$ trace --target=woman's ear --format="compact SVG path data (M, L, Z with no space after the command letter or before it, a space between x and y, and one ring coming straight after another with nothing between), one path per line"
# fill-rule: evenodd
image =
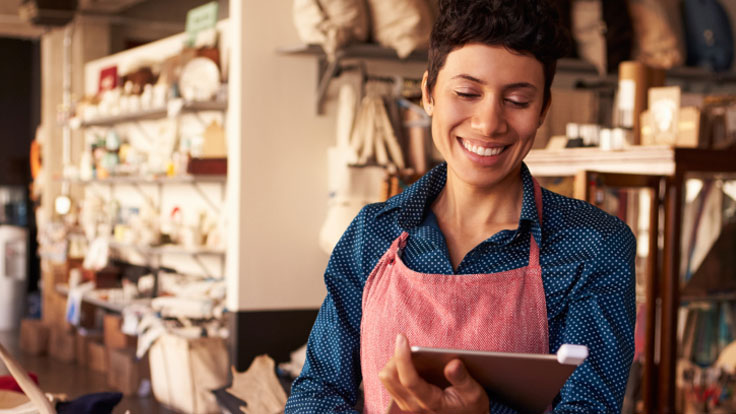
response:
M421 86L422 92L422 103L425 110L429 116L432 116L433 110L433 99L431 93L428 89L427 84L428 73L426 70L423 75Z

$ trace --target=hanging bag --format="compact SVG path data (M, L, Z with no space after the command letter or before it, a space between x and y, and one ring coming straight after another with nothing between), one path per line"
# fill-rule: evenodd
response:
M684 60L684 47L679 40L676 28L680 26L679 10L674 10L678 15L673 20L660 0L627 0L634 31L633 58L649 66L656 68L668 69L682 64Z
M603 74L616 71L619 63L630 59L632 44L632 24L627 8L623 7L621 0L573 0L571 6L572 36L575 41L578 55L596 66L599 72Z
M405 58L415 50L423 50L428 48L429 38L437 6L430 4L435 0L368 0L370 12L373 37L381 45L395 49L399 58Z
M337 51L347 45L354 42L364 42L368 40L369 32L368 15L365 0L294 0L292 9L294 23L299 36L304 43L321 45L328 57L332 59Z
M734 53L734 41L728 16L722 5L716 0L683 0L682 4L687 50L687 63L691 66L699 66L718 71L724 71L730 68Z

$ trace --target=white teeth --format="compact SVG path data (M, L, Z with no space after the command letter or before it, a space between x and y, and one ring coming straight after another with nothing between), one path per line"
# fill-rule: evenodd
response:
M500 154L504 149L505 147L484 148L484 147L471 144L463 139L463 146L469 151L481 156L492 156Z

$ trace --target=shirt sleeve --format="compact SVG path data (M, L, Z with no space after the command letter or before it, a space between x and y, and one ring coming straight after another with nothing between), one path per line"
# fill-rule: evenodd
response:
M364 262L366 221L368 206L355 218L334 248L324 276L327 293L309 337L305 364L301 373L292 385L291 394L285 409L285 414L340 412L359 413L354 408L357 402L361 378L359 350L360 342L360 326L362 311L362 292L366 276L366 266Z
M571 376L561 390L559 403L555 406L554 413L620 413L623 398L634 351L635 299L635 268L636 240L627 225L618 221L619 226L603 241L596 257L584 266L580 279L571 293L571 300L562 334L562 343L588 345L589 357Z

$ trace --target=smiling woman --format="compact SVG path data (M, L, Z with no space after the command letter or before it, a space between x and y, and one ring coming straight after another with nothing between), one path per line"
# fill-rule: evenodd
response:
M564 343L587 345L591 355L572 375L553 403L554 412L619 412L633 352L635 239L626 224L581 201L569 199L541 188L523 163L549 107L556 60L564 54L567 40L553 5L545 0L443 0L431 37L428 69L423 78L423 106L432 119L433 142L446 160L405 191L383 203L366 206L353 221L334 250L324 276L328 294L309 338L306 365L293 386L286 413L353 412L362 381L366 413L402 412L435 413L461 413L516 412L495 399L492 390L483 390L458 359L447 363L444 372L450 386L442 389L421 379L411 361L410 345L468 350L552 354Z

